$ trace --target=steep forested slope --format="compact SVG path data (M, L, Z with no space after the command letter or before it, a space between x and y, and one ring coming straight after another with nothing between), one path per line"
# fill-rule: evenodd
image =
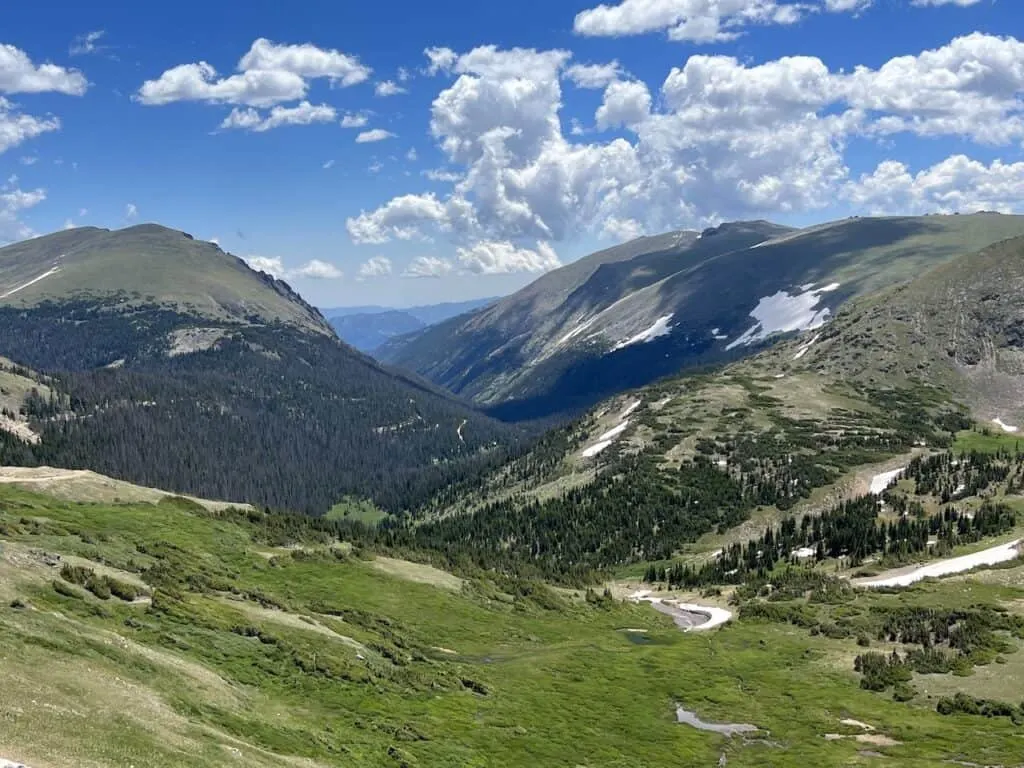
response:
M29 442L8 431L0 431L4 461L95 469L121 478L196 494L322 513L347 493L370 497L393 511L415 503L438 488L496 459L515 434L411 376L390 371L338 341L317 312L300 300L286 284L251 270L235 258L166 228L148 226L117 232L63 233L0 250L0 268L12 283L35 271L44 278L11 294L0 309L0 353L44 376L49 390L26 397L19 416L41 440ZM69 250L57 267L47 266L51 252ZM138 263L153 269L146 280L132 274ZM67 271L77 276L63 283Z

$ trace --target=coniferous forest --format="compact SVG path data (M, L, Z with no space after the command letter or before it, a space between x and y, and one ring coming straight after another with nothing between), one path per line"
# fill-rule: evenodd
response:
M181 327L210 326L211 322L159 307L134 307L128 312L83 301L46 305L30 310L0 309L0 353L46 376L55 395L48 401L30 396L24 408L43 439L36 447L0 432L0 459L5 463L87 468L144 485L320 515L346 495L368 498L393 513L420 504L441 488L496 464L516 450L522 431L483 416L420 381L387 369L325 335L305 333L285 325L218 325L224 334L214 348L170 357L168 334Z

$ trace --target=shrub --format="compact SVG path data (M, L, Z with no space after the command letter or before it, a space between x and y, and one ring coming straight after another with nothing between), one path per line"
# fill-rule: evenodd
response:
M77 599L81 599L83 596L77 589L65 582L60 580L54 579L52 583L53 588L59 595Z

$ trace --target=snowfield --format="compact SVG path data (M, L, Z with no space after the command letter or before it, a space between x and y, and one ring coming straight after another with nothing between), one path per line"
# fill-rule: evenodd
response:
M615 351L639 343L648 343L657 338L669 335L671 331L672 326L669 324L675 313L669 313L657 319L650 327L649 327L630 338L616 344L611 351Z
M629 594L628 599L635 603L646 602L651 604L657 610L673 617L676 621L677 626L685 632L696 631L705 631L722 625L732 619L732 612L719 607L681 602L673 598L652 597L647 589ZM706 617L706 621L696 624L692 624L693 616Z
M887 489L906 470L906 466L897 469L877 474L872 478L869 489L869 493L873 495L879 495Z
M1019 431L1019 426L1012 426L1005 423L1000 418L996 418L991 421L1000 427L1004 432L1011 433L1015 433Z
M858 586L869 588L888 587L901 587L908 586L926 578L935 578L971 570L977 567L1008 562L1021 556L1021 538L1014 541L971 554L933 562L893 576L854 582Z
M739 337L726 346L726 351L741 346L746 346L763 340L776 333L811 330L821 327L831 315L831 311L827 308L818 309L822 294L834 291L840 287L840 283L832 283L819 289L809 289L792 296L784 290L770 296L762 297L750 314L757 322Z

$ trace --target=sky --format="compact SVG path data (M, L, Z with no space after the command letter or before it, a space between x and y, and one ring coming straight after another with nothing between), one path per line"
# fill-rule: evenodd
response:
M756 217L799 226L853 215L1024 210L1024 13L1021 0L617 0L442 1L367 3L186 0L160 5L123 0L7 4L0 26L0 244L84 224L112 229L154 221L207 240L286 280L317 306L422 304L510 293L563 263L638 236Z

